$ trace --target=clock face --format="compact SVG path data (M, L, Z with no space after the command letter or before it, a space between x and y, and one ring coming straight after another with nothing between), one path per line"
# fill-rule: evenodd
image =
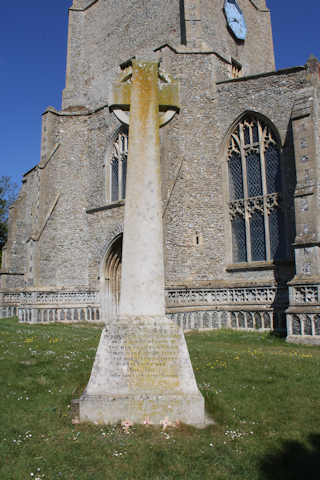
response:
M247 32L247 28L243 14L240 8L237 3L237 0L225 0L224 9L227 20L228 25L237 39L241 40L245 40Z

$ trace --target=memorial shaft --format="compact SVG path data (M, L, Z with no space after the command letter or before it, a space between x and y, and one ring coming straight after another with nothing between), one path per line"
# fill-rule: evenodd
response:
M129 141L126 200L124 227L123 261L121 285L120 315L165 315L164 292L164 272L161 185L160 160L159 109L158 63L152 62L132 61L132 72Z
M175 85L162 83L160 88L159 63L155 62L132 60L132 75L124 75L124 80L115 85L114 106L130 113L129 144L122 263L121 293L119 314L106 324L102 333L88 385L79 402L79 421L91 421L101 423L115 423L128 419L134 423L142 423L148 418L157 425L167 417L172 421L178 420L195 425L204 425L204 401L197 387L183 333L171 320L165 317L164 275L161 181L160 170L160 140L159 132L161 116L158 110L177 109L177 92ZM169 111L169 115L162 118L162 125L173 117Z

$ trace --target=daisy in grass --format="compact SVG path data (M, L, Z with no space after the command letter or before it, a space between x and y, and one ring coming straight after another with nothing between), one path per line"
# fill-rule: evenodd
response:
M149 426L147 425L152 425L152 423L148 415L146 418L145 416L145 419L143 423L145 424L143 425Z
M129 430L131 426L132 428L133 423L129 420L126 420L121 423L121 427L122 426L124 432L128 434L129 434Z
M165 419L160 421L160 425L162 425L162 429L163 431L166 430L167 427L172 426L172 424L169 420L168 417L165 417Z

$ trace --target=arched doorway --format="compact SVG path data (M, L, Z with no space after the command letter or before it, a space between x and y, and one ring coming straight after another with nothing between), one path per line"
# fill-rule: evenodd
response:
M123 235L119 234L114 240L110 246L107 253L105 263L103 275L103 287L102 291L103 299L103 305L105 312L107 321L110 320L117 315L120 299L121 270L122 254L122 247Z

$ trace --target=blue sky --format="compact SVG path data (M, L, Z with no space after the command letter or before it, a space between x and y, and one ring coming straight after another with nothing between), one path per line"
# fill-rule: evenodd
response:
M39 162L40 154L41 115L47 106L51 105L59 109L61 105L61 94L64 87L65 64L67 40L67 10L72 0L16 0L12 2L3 2L0 12L0 62L1 74L0 81L2 104L2 114L0 118L0 175L8 175L19 184L23 174ZM271 10L277 69L304 64L311 53L320 58L319 26L320 4L318 0L266 0Z

